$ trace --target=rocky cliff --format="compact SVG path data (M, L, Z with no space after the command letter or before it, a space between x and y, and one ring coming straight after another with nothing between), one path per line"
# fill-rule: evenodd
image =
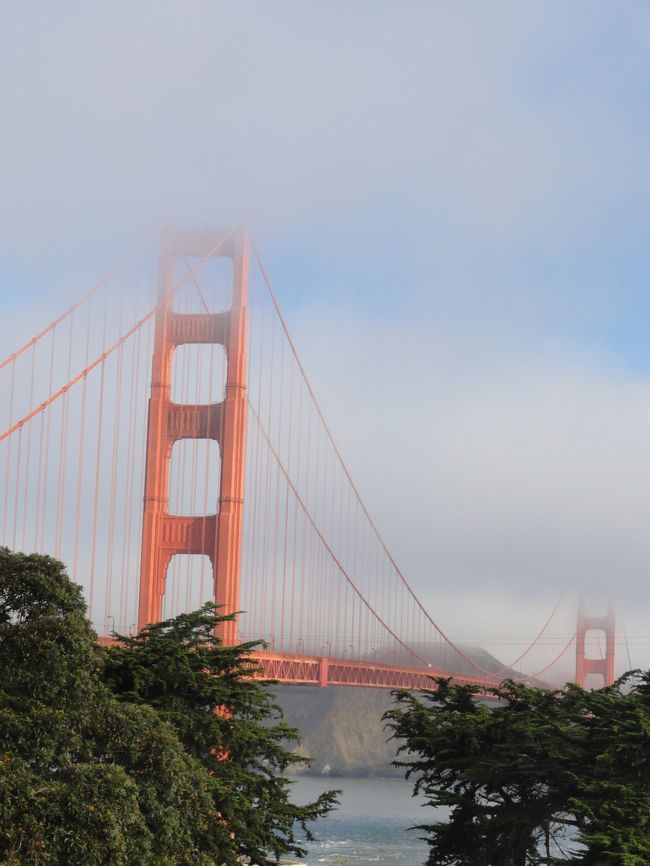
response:
M390 765L396 754L396 744L386 742L390 732L385 731L381 719L384 712L392 704L392 697L387 690L368 688L330 687L323 689L313 686L276 687L277 702L282 706L286 722L300 729L301 743L297 751L313 760L308 773L341 776L382 776L401 775L400 771Z
M313 760L307 773L344 776L400 776L404 773L390 764L396 758L397 742L388 740L390 732L384 729L382 715L394 701L389 690L372 688L328 687L323 689L313 686L275 686L274 690L287 722L300 730L301 743L297 751ZM463 648L467 655L486 669L496 672L502 668L502 663L480 648ZM443 647L435 659L436 667L444 668L451 650ZM468 673L472 665L462 662ZM457 654L454 661L459 668Z

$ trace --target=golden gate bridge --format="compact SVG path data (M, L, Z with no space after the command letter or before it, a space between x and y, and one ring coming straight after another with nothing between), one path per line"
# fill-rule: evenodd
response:
M487 663L451 639L421 601L384 542L343 459L299 357L258 249L244 226L209 231L155 230L102 280L0 364L0 545L49 554L66 561L71 578L82 585L97 635L126 634L214 599L224 613L242 612L220 628L224 642L263 639L267 648L255 653L262 675L282 682L430 689L432 673L490 687L508 676L548 685L614 679L614 616L611 608L596 616L581 603L574 631L567 632L559 601L524 650L506 664Z

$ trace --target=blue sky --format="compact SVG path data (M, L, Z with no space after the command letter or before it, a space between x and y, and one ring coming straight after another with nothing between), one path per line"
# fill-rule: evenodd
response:
M538 608L542 584L550 598L570 575L601 590L613 573L628 597L643 597L650 560L646 529L650 515L650 292L650 8L645 0L554 2L269 2L7 3L0 14L0 74L4 133L0 141L0 296L12 325L0 341L3 354L30 328L95 281L127 248L166 215L183 224L250 222L297 340L351 466L401 561L443 618L457 616L449 581L464 581L479 622L487 580L504 609ZM404 520L383 492L409 478L417 519ZM381 422L388 399L400 411L400 428Z

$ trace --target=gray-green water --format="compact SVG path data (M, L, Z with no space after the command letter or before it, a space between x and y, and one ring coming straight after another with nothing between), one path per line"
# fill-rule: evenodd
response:
M352 779L301 777L295 783L292 799L298 802L308 802L327 789L342 789L339 808L328 817L315 823L313 829L319 841L307 843L308 855L302 862L311 866L326 864L333 866L420 866L427 860L428 846L420 838L420 831L407 829L413 825L434 822L436 813L433 809L422 805L422 798L412 798L412 784L399 779ZM552 843L551 854L561 856L571 849L578 850L579 846L574 846L566 830L558 829L557 844Z
M408 831L409 827L432 819L433 811L420 805L422 801L411 796L413 784L397 779L344 779L301 777L296 782L292 798L297 802L308 802L324 790L338 788L342 790L339 810L314 825L314 831L318 838L317 842L309 843L309 854L302 862L312 866L319 864L332 864L338 866L418 866L426 861L427 845L418 839L418 831Z

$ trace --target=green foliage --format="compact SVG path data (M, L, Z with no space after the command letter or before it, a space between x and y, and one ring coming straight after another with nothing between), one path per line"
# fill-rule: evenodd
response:
M399 751L406 757L398 762L415 780L415 790L424 795L431 806L445 808L445 819L421 826L430 845L429 866L524 866L565 863L595 866L639 866L650 863L650 674L644 674L630 686L631 674L609 688L589 692L571 684L564 691L552 692L509 681L490 691L497 702L490 706L478 700L478 687L454 685L449 679L436 679L437 691L423 694L396 693L398 702L385 716L393 735L403 741Z
M242 852L257 851L257 863L265 863L267 851L298 851L293 834L293 823L314 819L328 810L334 798L330 795L302 809L289 803L286 781L275 775L295 759L283 751L282 738L296 733L282 725L262 726L273 710L262 684L240 680L248 671L242 648L223 650L213 637L205 637L205 619L218 620L214 613L205 611L153 628L131 648L100 649L86 617L81 590L70 582L61 563L45 556L16 554L0 547L0 865L19 866L240 866ZM215 716L214 707L230 708L231 717ZM213 664L212 673L196 666ZM224 663L214 664L221 651Z
M287 744L298 740L298 732L279 720L280 712L259 682L251 678L253 670L247 657L257 644L224 647L214 633L224 618L218 615L213 604L206 604L201 610L144 628L137 637L120 637L118 644L106 650L102 677L114 694L127 704L147 705L172 727L188 753L204 768L210 779L214 807L237 842L237 854L257 863L265 862L269 850L277 857L288 853L301 856L305 853L296 841L295 826L310 836L307 823L327 813L335 802L334 791L323 795L315 803L299 807L289 800L290 782L281 774L291 765L306 763L305 759L288 751Z
M581 840L587 849L578 862L595 866L646 866L650 861L650 672L636 673L627 675L613 687L587 693L573 688L574 717L579 714L581 755L583 766L569 804L571 810L577 817ZM620 688L631 680L633 684L624 695Z

